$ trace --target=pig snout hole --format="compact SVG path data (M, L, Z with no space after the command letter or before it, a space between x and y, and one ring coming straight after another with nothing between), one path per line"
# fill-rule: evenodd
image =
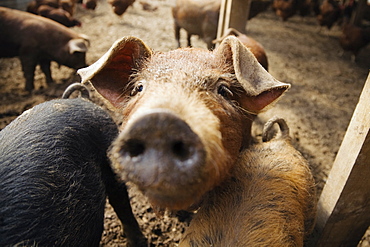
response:
M179 140L177 141L173 141L172 143L168 143L169 147L169 151L177 158L181 161L184 161L190 158L191 158L191 147L189 144L185 144L183 141ZM145 141L143 141L136 139L130 139L128 140L127 140L124 146L125 151L127 152L129 156L133 158L144 154L146 150L146 148Z
M144 153L145 151L145 146L144 142L143 142L139 140L133 139L129 139L131 140L127 140L125 144L125 149L129 155L129 156L134 157L136 157Z

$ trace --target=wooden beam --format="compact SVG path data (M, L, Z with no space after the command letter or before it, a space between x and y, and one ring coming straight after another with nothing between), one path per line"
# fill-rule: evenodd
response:
M246 31L246 26L249 14L251 4L252 0L222 0L221 3L219 20L218 25L217 39L223 37L227 29L231 27L236 29L244 34Z
M357 6L354 10L351 17L350 23L356 25L356 26L360 26L362 25L362 21L365 15L365 13L367 6L367 0L360 0L357 2Z
M344 246L349 247L357 245L367 229L370 225L370 119L370 73L366 82L348 128L341 145L319 200L318 205L318 212L317 227L321 233L318 241L316 245L318 247L331 246L329 247Z

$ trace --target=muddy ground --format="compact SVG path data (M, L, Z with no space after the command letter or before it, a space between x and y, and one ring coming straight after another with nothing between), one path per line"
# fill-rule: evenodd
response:
M264 45L269 61L269 72L279 80L293 84L291 89L275 106L259 116L254 127L253 134L260 135L262 124L272 116L277 115L284 117L288 122L295 145L309 161L317 183L318 194L320 194L356 105L370 67L370 47L365 48L359 55L356 63L351 62L349 53L343 53L337 41L341 30L337 25L330 30L320 29L314 16L303 18L296 16L283 23L272 11L268 10L249 21L247 25L247 33ZM144 11L138 1L121 17L114 15L109 5L101 0L95 11L88 11L78 6L76 10L76 16L83 23L82 27L75 27L75 31L88 35L91 40L91 46L87 56L88 63L92 63L108 50L114 41L123 36L132 35L140 38L156 51L167 51L176 48L171 10L174 0L147 0L154 6L159 8L155 11ZM24 92L24 82L18 58L0 59L0 129L4 128L10 121L29 108L44 101L60 97L64 89L71 83L79 80L74 70L53 64L52 69L55 84L46 86L43 75L38 68L36 75L36 91L31 94ZM176 246L186 225L168 213L158 218L151 207L133 187L130 191L134 211L145 234L153 246ZM125 246L125 238L121 233L121 225L108 204L101 246ZM205 48L205 44L194 37L193 46ZM359 246L369 246L368 237ZM185 46L185 37L181 40Z

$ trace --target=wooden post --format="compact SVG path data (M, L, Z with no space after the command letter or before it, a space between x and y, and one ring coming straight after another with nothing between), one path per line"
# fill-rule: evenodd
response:
M246 24L248 19L251 2L253 0L222 0L221 3L219 20L218 25L217 39L223 37L227 29L231 27L236 29L244 34L246 31Z
M364 18L366 9L367 7L367 0L359 0L357 4L357 6L354 10L351 18L350 23L355 25L357 26L361 26L363 18Z
M316 245L317 247L356 246L367 229L370 225L370 119L370 73L366 82L346 133L343 140L324 188L318 203L318 217L317 226L321 234Z

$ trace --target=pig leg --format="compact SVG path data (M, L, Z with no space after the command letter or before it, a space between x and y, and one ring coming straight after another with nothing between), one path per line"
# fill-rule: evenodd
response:
M51 62L50 60L43 60L39 62L41 69L45 76L47 84L49 84L53 83L53 79L52 79L50 66Z
M177 42L178 46L176 47L180 48L181 47L180 40L180 28L176 23L176 21L174 25L175 33L175 38Z
M20 59L24 76L25 80L25 90L31 92L34 88L34 76L35 70L37 63L37 58L34 56L24 55L20 55Z
M192 33L191 35L188 31L187 34L187 43L188 47L192 47L191 43L191 39Z
M105 177L105 181L106 189L109 201L123 225L124 231L127 238L127 247L146 247L147 243L146 239L142 233L140 229L139 225L134 216L132 211L126 185L117 181L114 174L110 168L107 168L104 172L106 173Z

